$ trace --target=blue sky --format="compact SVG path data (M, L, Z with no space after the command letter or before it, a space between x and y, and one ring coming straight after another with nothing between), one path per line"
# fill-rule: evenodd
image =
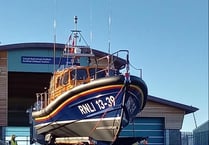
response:
M74 28L73 18L76 14L79 20L78 26L82 31L86 39L93 48L108 52L108 39L111 43L111 52L121 49L129 49L131 58L130 61L135 66L143 69L143 78L147 83L149 90L149 94L155 96L199 108L199 111L195 112L195 116L197 121L197 125L204 123L208 118L208 0L128 0L62 0L58 1L54 0L12 0L2 1L0 5L0 45L29 42L54 42L54 34L56 34L56 41L60 43L66 43L70 30ZM192 131L195 127L192 113L185 116L182 131ZM53 26L54 20L56 20L56 31ZM133 74L138 75L138 72L132 69ZM108 23L109 16L111 19L111 24Z

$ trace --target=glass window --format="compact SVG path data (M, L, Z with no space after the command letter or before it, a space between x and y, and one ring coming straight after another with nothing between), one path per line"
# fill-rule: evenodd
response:
M115 76L119 74L117 70L110 69L109 72L109 76Z
M69 76L69 72L65 72L63 76L63 83L64 85L68 84Z
M60 79L61 81L60 77L58 77L56 83L56 88L59 87L60 83Z
M71 80L75 80L75 70L73 70L70 72Z
M97 72L97 78L101 78L106 76L106 74L105 70L101 70L100 68Z
M95 77L95 73L96 74L96 78L101 78L106 76L106 73L105 69L97 68L90 68L89 73L90 73L90 77L93 78Z
M96 69L97 68L90 68L89 70L90 78L94 78L95 77Z
M77 70L73 70L71 73L71 79L81 80L85 80L88 76L87 77L87 73L86 69L75 69Z
M87 77L87 73L86 69L78 69L77 72L77 79L80 80L85 80Z

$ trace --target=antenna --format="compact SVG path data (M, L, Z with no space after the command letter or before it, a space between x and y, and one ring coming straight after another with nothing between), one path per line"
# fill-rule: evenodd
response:
M92 26L93 28L92 24L93 20L93 15L92 4L92 0L90 0L90 35L89 33L90 37L90 45L92 45L93 39L93 33Z
M111 29L110 25L111 27L111 17L109 15L108 24L108 28L109 26L108 32L109 36L108 41L108 52L110 55L110 50L111 46L110 43L111 45L110 37Z
M109 0L108 1L108 6L109 10L108 19L108 55L109 53L108 58L108 71L107 69L108 73L109 76L110 68L110 55L111 51L110 53L111 46L111 42L110 38L111 32L111 10L110 5L111 7L110 2Z
M74 41L76 42L74 42L76 47L77 43L78 33L77 27L78 17L76 16L74 16L75 29L74 34L74 39L75 37Z
M55 73L56 58L56 0L54 0L54 20L53 24L54 34L54 39L53 52L53 57L54 63L53 61L54 65L53 67L55 67L53 69Z
M53 70L54 72L52 73L55 73L56 69L55 71L56 67L55 69L56 65L56 0L54 0L54 18L53 25L54 33L54 37L53 52L53 62L54 60L53 64L54 62L53 66ZM53 95L54 97L55 93L55 80L54 78L53 85L53 93L54 91Z
M75 26L75 30L77 30L77 20L78 20L77 16L74 16L74 21L76 28Z
M110 0L108 0L109 13L108 18L108 52L110 55L111 51L110 53L111 46L111 42L110 38L111 34L111 9L110 5L111 7Z

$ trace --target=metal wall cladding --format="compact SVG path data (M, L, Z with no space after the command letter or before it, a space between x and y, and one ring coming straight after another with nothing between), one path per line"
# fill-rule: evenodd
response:
M123 128L119 136L120 138L127 137L138 137L147 138L149 144L164 144L164 118L158 117L139 117L134 119L133 123L130 123L127 127Z

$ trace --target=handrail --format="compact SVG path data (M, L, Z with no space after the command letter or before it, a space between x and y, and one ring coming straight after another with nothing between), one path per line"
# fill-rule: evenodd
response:
M35 107L36 110L40 110L47 106L48 104L48 94L46 91L42 93L36 93L36 97L37 97L36 103L37 103Z
M113 66L114 69L114 60L115 62L114 58L119 58L119 54L120 52L124 52L128 54L125 55L127 55L126 62L125 66L126 64L126 73L129 73L129 50L119 50L111 54L109 54L97 59L97 68L99 63L98 62L103 60L106 59L107 59L107 69L106 67L107 71L108 75L107 73L108 77L110 74L110 68L111 70Z

